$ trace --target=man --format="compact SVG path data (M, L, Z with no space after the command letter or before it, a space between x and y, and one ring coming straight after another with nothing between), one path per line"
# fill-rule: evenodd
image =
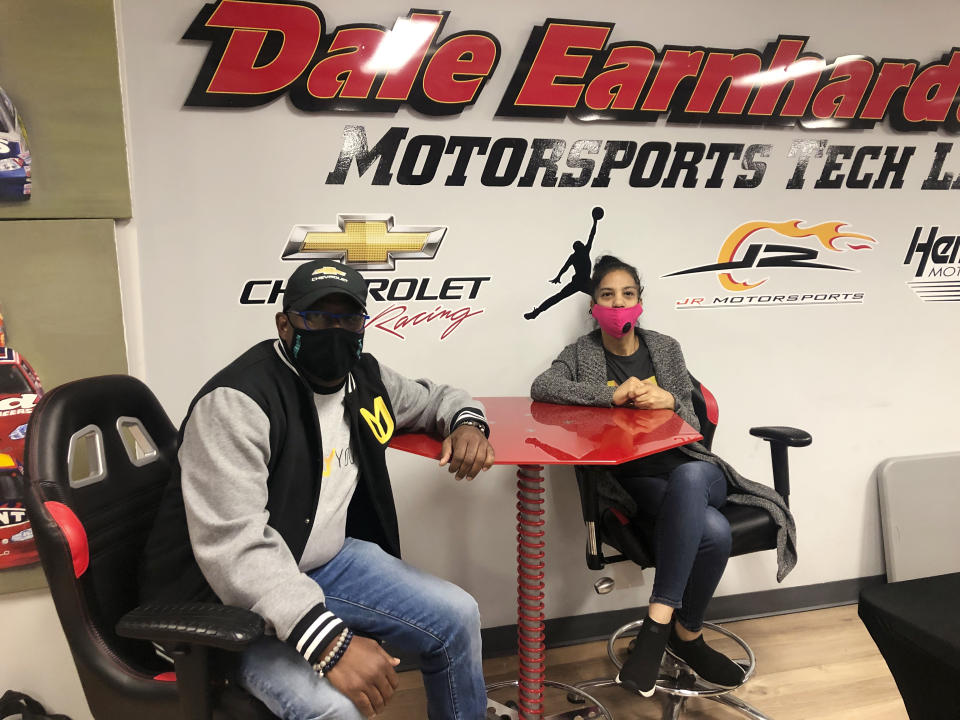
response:
M214 598L261 614L272 632L241 655L238 682L282 718L354 720L381 712L397 685L396 662L368 635L420 656L431 720L477 720L485 715L486 704L480 654L480 620L475 600L455 585L428 575L400 561L397 518L384 454L394 430L429 431L445 435L440 463L462 480L491 467L494 457L482 408L463 391L424 380L408 380L362 352L367 286L357 271L333 261L313 261L299 266L289 278L276 322L279 339L258 343L206 383L191 404L180 432L179 457L145 552L141 578L144 600L178 601Z

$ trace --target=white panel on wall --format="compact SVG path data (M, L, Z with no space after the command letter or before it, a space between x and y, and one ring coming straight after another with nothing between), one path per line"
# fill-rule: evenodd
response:
M591 256L611 251L638 265L646 285L643 324L679 338L689 366L719 397L722 412L715 448L749 477L770 483L767 446L746 432L753 425L790 424L812 432L813 446L791 452L792 504L798 523L800 563L784 585L802 585L881 574L883 566L873 469L883 457L955 450L960 440L951 422L960 391L951 380L957 348L957 302L933 302L925 293L960 270L956 257L928 262L918 278L921 255L908 253L917 227L921 238L960 235L954 190L922 190L942 143L954 143L948 131L898 132L886 120L871 128L696 124L503 117L496 114L532 31L549 17L615 24L607 42L762 50L780 36L809 36L804 52L825 57L915 58L920 66L937 62L955 46L960 23L951 2L924 3L923 12L888 3L864 7L819 1L790 6L745 2L688 4L676 10L648 2L518 4L449 2L442 37L471 30L491 33L500 43L500 61L473 105L452 116L431 116L402 105L395 113L304 111L293 106L287 93L262 106L242 109L183 106L210 49L210 42L180 39L204 6L195 0L120 0L135 207L132 262L139 263L144 376L177 422L201 383L245 348L274 332L271 290L295 265L280 258L294 225L336 225L339 214L389 214L397 224L447 228L434 259L398 259L394 269L364 271L384 296L417 287L422 298L374 300L365 348L402 373L462 385L477 395L521 395L564 345L589 328L586 295L578 294L529 321L524 314L563 286L549 283L590 227L591 208L604 207ZM514 472L499 466L465 487L425 460L390 454L406 559L463 585L478 598L488 627L514 621ZM668 144L666 176L679 150L707 150L691 187L677 186L631 187L630 168L612 169L608 186L542 187L542 169L532 187L483 185L484 156L472 155L463 186L443 184L454 171L456 152L444 152L434 179L421 185L400 184L403 153L410 144L448 143L455 136L499 138L555 139L561 175L583 170L569 154L576 145L592 160L595 179L604 151L578 141ZM646 603L648 585L597 598L583 563L582 533L571 470L548 470L549 571L551 617ZM374 184L376 164L361 176L352 164L343 184L329 184L349 126L363 126L370 147L395 128L407 129L387 184ZM777 588L772 552L731 561L719 595ZM378 0L360 5L320 4L327 27L369 22L390 28L410 7ZM835 175L879 178L885 157L908 160L898 189L892 172L879 188L817 188L833 146L840 145ZM751 147L766 167L758 187L735 187L736 178L759 172L742 158ZM835 223L839 237L793 234L782 224L794 221L802 229ZM805 148L811 152L802 188L787 189ZM710 187L724 143L742 147ZM720 262L740 262L748 267L701 272L674 273ZM941 172L960 173L960 151L945 155ZM475 314L458 322L416 314L444 311ZM804 248L806 261L836 269L783 265ZM467 278L445 299L433 299L451 278ZM744 260L751 244L763 245L752 262ZM943 85L957 89L952 65ZM429 526L420 521L424 507L432 509ZM751 289L730 289L734 283L760 283ZM406 171L423 173L423 158Z

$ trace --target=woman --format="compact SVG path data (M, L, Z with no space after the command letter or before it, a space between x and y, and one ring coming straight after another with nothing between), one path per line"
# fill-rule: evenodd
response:
M637 513L654 521L656 573L647 615L632 652L617 677L621 684L646 696L652 695L665 647L688 664L704 680L725 687L737 686L744 678L741 667L706 644L702 635L703 614L724 570L731 546L729 523L719 509L729 500L768 509L778 526L778 580L782 580L796 562L793 520L779 495L770 488L747 480L698 442L617 467L613 481L602 482L598 488L605 501L637 509ZM668 336L635 327L642 310L642 287L636 269L613 256L602 256L593 267L590 311L600 327L565 348L549 369L535 379L530 392L534 400L556 403L674 410L691 426L700 429L691 401L692 384L678 343Z

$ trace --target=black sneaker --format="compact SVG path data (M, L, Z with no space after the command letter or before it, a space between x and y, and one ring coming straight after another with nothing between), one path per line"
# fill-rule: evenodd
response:
M744 671L742 667L726 656L710 647L705 641L702 634L694 640L688 642L681 640L674 629L672 628L666 648L669 653L689 666L698 677L707 682L723 688L735 688L742 684L744 679Z
M649 697L653 694L659 674L660 666L669 633L670 624L658 623L647 617L637 635L634 648L628 657L616 678L616 682L630 690L640 693L643 697Z

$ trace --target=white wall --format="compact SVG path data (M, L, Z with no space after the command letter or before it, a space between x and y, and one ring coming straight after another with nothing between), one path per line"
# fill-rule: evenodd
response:
M4 635L6 647L15 648L16 652L8 653L0 665L0 690L17 690L28 694L36 699L51 713L65 713L75 720L92 720L68 646L48 591L44 589L0 595L0 617L6 618Z
M520 315L557 288L547 283L577 239L585 239L593 205L606 208L593 252L613 251L640 265L647 286L644 323L680 339L690 365L721 400L722 421L714 447L750 477L769 482L767 445L746 433L753 424L790 424L808 429L814 445L792 453L793 505L799 529L800 563L784 585L803 585L880 574L883 567L873 469L883 457L957 449L952 409L960 395L951 373L957 349L957 303L922 303L906 284L913 270L902 263L915 226L939 224L946 234L960 231L953 193L920 191L936 142L951 140L945 133L895 133L887 127L851 132L818 130L494 119L494 113L532 28L548 16L617 22L612 40L761 49L780 34L810 34L808 49L829 59L851 53L932 61L955 45L960 22L951 2L926 3L922 13L889 3L864 6L818 1L796 6L704 2L673 11L649 2L523 4L447 2L451 15L443 35L474 28L492 32L503 44L500 65L474 107L459 116L435 119L404 108L395 115L299 112L283 98L263 107L235 111L181 107L208 50L207 43L179 40L201 6L193 0L119 2L136 218L120 237L131 246L123 270L125 307L142 307L142 316L128 315L128 334L142 340L142 358L130 358L178 422L201 382L252 343L272 334L274 306L240 306L238 296L245 280L285 278L293 267L279 256L293 224L334 224L337 213L393 213L400 224L444 225L450 228L434 261L400 261L396 271L367 277L490 275L474 305L486 309L440 343L436 326L411 327L405 341L370 329L365 347L399 371L463 385L476 395L525 395L531 378L587 326L585 297L564 302L531 324ZM352 171L345 185L323 184L337 157L345 124L364 124L371 144L393 125L417 134L579 138L772 143L769 174L758 189L631 189L622 175L608 188L483 188L474 169L465 187L376 185ZM427 461L392 453L391 461L406 559L461 584L478 597L487 627L511 623L515 613L514 470L499 466L468 486L458 484ZM712 262L727 232L749 220L841 221L877 240L871 250L820 258L855 269L849 273L770 272L770 292L864 292L863 304L680 311L673 307L679 297L724 294L711 274L662 279L668 272ZM548 470L548 615L560 616L643 604L650 588L625 589L598 599L583 563L583 540L571 469ZM823 137L835 143L918 146L903 190L813 190L814 168L805 190L784 190L794 164L787 156L792 140ZM774 589L775 558L767 553L732 560L717 594ZM389 27L409 6L380 2L321 6L330 25L372 21Z

